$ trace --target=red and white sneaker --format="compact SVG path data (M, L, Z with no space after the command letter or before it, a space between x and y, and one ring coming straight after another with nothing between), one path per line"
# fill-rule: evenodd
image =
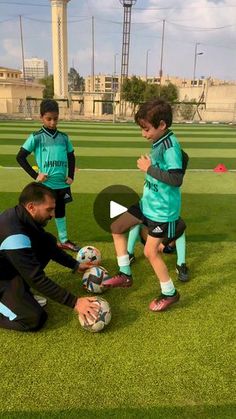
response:
M132 275L127 275L121 272L117 273L119 274L113 276L113 277L108 278L101 282L104 287L119 288L117 287L123 288L127 288L132 286L133 282Z
M150 303L149 308L150 310L154 312L158 312L166 310L169 306L177 302L180 298L180 295L177 290L174 296L168 296L161 294L160 298L156 299L155 299Z
M61 243L63 242L59 242L58 241L57 246L60 248L64 250L68 250L72 251L77 252L80 250L80 247L71 241L69 240L65 241L67 242Z

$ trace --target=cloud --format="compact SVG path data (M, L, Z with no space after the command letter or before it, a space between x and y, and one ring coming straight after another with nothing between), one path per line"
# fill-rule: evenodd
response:
M236 45L236 7L232 7L234 0L167 0L138 0L132 8L132 21L130 43L129 74L144 75L146 68L146 53L149 48L148 75L158 75L160 66L161 43L163 19L166 19L163 62L163 70L165 74L192 77L195 42L201 43L199 47L204 54L198 57L197 68L197 77L204 76L211 76L224 79L228 78L235 79L236 69L236 57L234 52ZM73 63L83 77L91 73L91 50L92 46L91 19L94 15L95 55L95 73L112 73L114 64L114 55L117 54L117 74L120 70L123 21L123 7L118 0L71 0L68 4L68 35L69 67ZM19 28L19 18L16 13L23 15L23 29L25 52L26 57L36 56L49 60L49 69L52 69L51 38L51 27L49 22L51 18L50 7L35 7L30 9L25 5L18 9L14 5L5 6L2 14L0 5L1 20L11 17L13 22L0 25L0 36L2 40L0 47L1 63L10 66L21 66L21 58ZM226 28L216 29L224 26Z

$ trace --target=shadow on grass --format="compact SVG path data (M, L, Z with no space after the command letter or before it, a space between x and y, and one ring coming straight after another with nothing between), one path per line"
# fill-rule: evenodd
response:
M138 317L141 315L139 311L132 308L127 311L122 311L116 301L120 301L124 302L128 295L133 290L115 289L109 289L101 294L91 294L82 289L81 284L81 280L82 276L78 277L74 281L74 275L60 272L60 277L58 280L55 274L49 275L55 282L75 295L79 297L86 297L97 296L105 299L110 303L112 314L112 320L109 326L109 331L111 332L126 328L131 324L137 321ZM69 324L73 319L73 309L62 305L48 299L48 303L44 310L48 313L48 319L44 328L42 329L53 330L60 329ZM124 316L126 320L123 322Z
M186 222L187 226L186 234L188 242L200 242L235 241L236 230L234 226L236 199L236 195L224 194L183 194L183 207L182 216ZM66 208L67 216L68 231L71 239L80 243L107 242L112 242L112 238L111 234L102 230L97 224L93 215L93 205L97 194L82 194L73 193L74 202ZM5 193L1 192L0 212L6 208L11 207L17 204L19 193ZM51 222L46 228L56 236L55 223Z
M121 419L134 419L138 418L151 419L216 419L231 419L235 418L236 412L236 406L232 404L221 406L190 406L178 407L180 406L164 407L159 406L148 408L129 408L131 407L116 409L76 409L60 410L52 412L48 411L30 412L25 412L21 411L9 413L1 413L1 418L8 419L30 419L34 418L38 419L55 418L60 418L102 419L114 418Z

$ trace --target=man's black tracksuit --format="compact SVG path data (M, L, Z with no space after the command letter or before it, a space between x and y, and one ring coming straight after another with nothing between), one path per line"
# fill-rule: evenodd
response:
M47 314L34 298L30 288L34 288L45 296L72 308L75 306L77 297L51 280L45 273L44 269L51 259L66 267L76 270L78 266L77 261L72 257L61 249L57 247L56 238L37 224L25 208L19 204L16 207L8 209L0 214L0 327L5 328L23 331L36 330L40 329L47 319Z

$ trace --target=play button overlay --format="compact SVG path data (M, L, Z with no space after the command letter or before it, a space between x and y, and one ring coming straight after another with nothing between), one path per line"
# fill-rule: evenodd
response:
M100 192L97 196L94 202L93 210L95 219L98 225L104 230L111 233L110 226L115 219L119 216L127 211L130 206L138 203L140 198L138 194L132 189L126 186L122 185L111 185Z
M119 215L120 215L128 210L128 208L124 207L124 206L117 203L118 202L110 201L110 217L111 219Z

